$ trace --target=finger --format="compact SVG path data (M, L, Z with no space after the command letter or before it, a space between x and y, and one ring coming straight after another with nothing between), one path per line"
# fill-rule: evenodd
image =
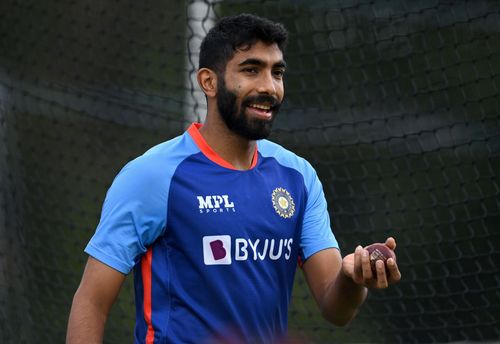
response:
M372 271L371 264L369 256L369 252L365 249L363 249L361 255L361 259L362 271L363 279L365 284L369 283L374 277Z
M377 260L376 262L377 282L376 284L377 288L387 288L388 286L385 263L381 260Z
M401 274L397 265L393 258L389 258L386 263L388 271L388 279L389 283L395 283L399 282L401 278Z
M353 280L357 283L361 283L363 282L362 261L361 257L362 255L363 249L361 246L357 246L354 253L354 273Z
M387 246L392 250L395 250L397 245L396 246L396 242L394 238L392 237L390 237L386 239L385 244Z

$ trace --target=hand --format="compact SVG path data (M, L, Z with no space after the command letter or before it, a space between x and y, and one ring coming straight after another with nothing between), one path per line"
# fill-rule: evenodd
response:
M345 256L342 262L342 272L353 280L357 284L362 285L368 288L374 288L379 289L386 288L391 284L397 283L402 278L396 262L394 259L390 258L384 263L383 261L376 261L376 275L373 274L369 257L368 251L359 246L355 249L355 252ZM396 242L394 238L390 237L386 239L385 243L391 250L395 250L396 246Z

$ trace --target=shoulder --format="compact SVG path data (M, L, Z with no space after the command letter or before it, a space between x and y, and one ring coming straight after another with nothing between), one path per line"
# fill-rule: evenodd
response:
M110 189L117 191L119 195L123 195L124 190L129 190L130 193L136 193L145 196L150 192L155 194L169 189L171 179L174 175L179 164L191 155L197 153L196 147L192 141L186 135L182 135L167 141L153 147L140 156L127 163L120 171L115 178Z
M159 144L149 149L143 154L127 163L120 172L120 174L139 174L143 177L158 178L164 178L166 174L173 174L178 165L189 156L198 152L194 143L185 134Z
M295 170L301 174L304 178L306 182L306 186L312 179L313 181L316 177L316 172L312 165L304 158L299 156L293 152L289 150L278 144L268 140L259 140L258 143L258 148L259 152L263 158L273 158L281 165Z

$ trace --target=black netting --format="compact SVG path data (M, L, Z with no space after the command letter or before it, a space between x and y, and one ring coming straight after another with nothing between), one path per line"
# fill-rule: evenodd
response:
M329 202L335 233L345 254L358 245L382 240L390 234L398 239L397 255L404 280L388 290L372 292L356 319L346 328L335 328L322 320L299 272L290 311L290 331L307 342L354 342L425 343L500 340L500 21L500 2L492 0L462 1L420 0L350 1L125 1L4 0L0 2L0 343L63 343L69 310L86 258L83 249L96 227L104 195L116 173L125 163L153 145L177 135L205 111L204 99L193 85L192 75L197 65L196 47L215 19L228 14L250 12L284 22L291 34L287 55L286 100L271 138L308 159L317 169ZM106 343L132 343L134 315L133 294L129 278L108 321Z

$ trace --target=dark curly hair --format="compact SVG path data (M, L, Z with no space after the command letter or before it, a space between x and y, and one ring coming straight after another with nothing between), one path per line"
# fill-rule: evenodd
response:
M237 49L248 49L258 41L261 41L268 44L276 43L281 51L284 53L288 38L288 32L282 24L251 14L239 14L239 15L224 17L211 29L203 40L200 47L199 68L208 68L215 71L216 73L223 74L227 63L233 56Z

